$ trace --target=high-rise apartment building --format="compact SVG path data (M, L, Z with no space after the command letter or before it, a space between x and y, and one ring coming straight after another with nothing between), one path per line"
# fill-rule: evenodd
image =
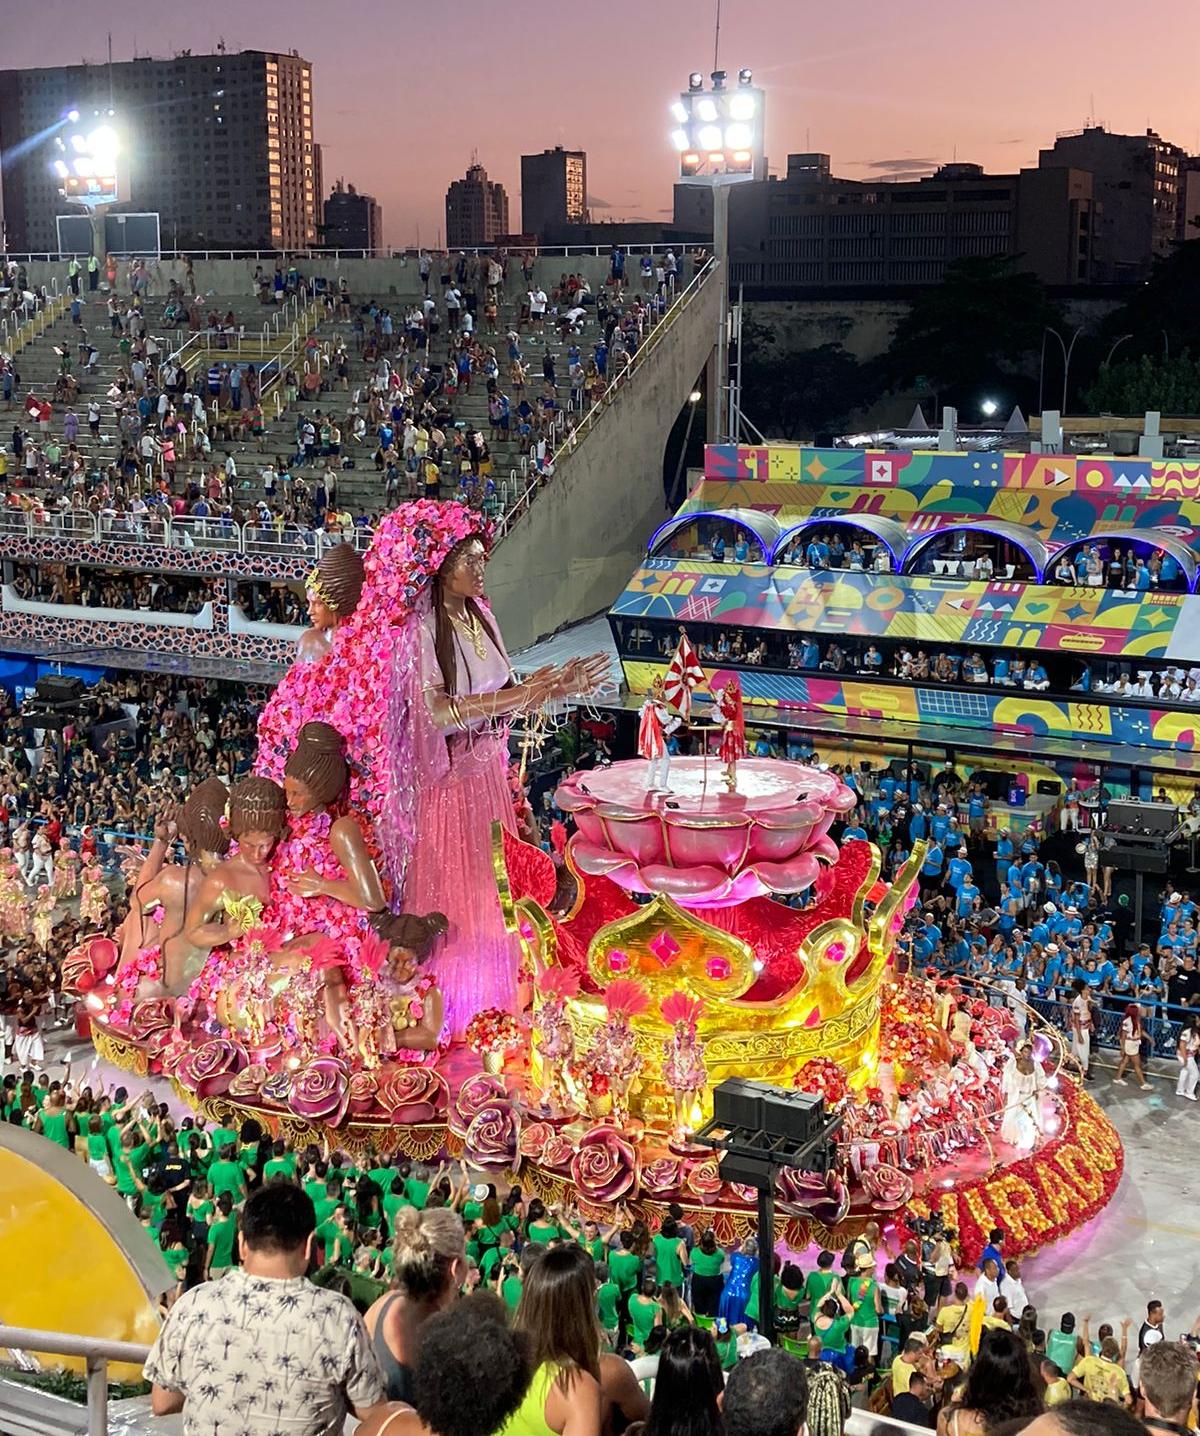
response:
M353 184L347 185L340 179L335 182L331 193L324 203L323 241L326 248L342 250L378 250L383 248L381 207L373 196L358 192Z
M453 180L447 189L445 203L447 248L472 248L494 244L499 237L509 232L509 201L504 187L500 182L490 180L484 166L474 163L468 167L464 178Z
M122 141L119 165L130 210L159 212L163 244L170 248L300 248L317 243L320 192L313 132L311 64L296 54L247 51L196 56L186 52L169 58L0 72L0 175L7 249L16 252L56 249L55 215L68 212L52 170L54 128L70 110L116 112L109 121Z
M1091 172L1097 209L1094 238L1096 254L1094 277L1099 282L1135 282L1145 278L1156 259L1170 252L1174 245L1188 236L1181 229L1186 202L1186 151L1149 129L1142 135L1117 135L1098 125L1057 137L1053 147L1039 151L1039 169L1070 167Z
M540 153L521 157L522 232L536 235L544 242L557 242L555 236L563 226L585 223L588 218L587 201L586 154L581 151L567 151L561 145Z

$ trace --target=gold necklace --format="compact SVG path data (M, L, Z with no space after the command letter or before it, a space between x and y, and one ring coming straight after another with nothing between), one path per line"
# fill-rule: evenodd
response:
M447 608L446 612L452 624L472 645L477 658L484 660L487 655L485 636L483 626L476 615L468 610L466 619L461 618Z

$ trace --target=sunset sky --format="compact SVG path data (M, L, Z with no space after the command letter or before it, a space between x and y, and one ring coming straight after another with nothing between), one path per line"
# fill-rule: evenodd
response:
M20 7L27 19L6 28L5 68L103 60L110 23L115 58L216 48L300 51L314 66L316 138L323 144L326 186L339 175L380 199L389 244L434 243L443 226L445 186L471 162L472 152L508 189L513 227L519 224L519 155L558 143L587 150L592 217L669 219L674 165L666 106L693 69L712 70L714 0L613 0L594 6L514 0L257 0L237 7L41 0ZM1101 0L914 0L896 6L877 0L723 0L720 60L730 73L749 65L768 93L767 150L773 171L783 172L788 151L829 151L835 173L854 178L923 171L956 157L1002 171L1036 163L1038 147L1093 117L1113 130L1135 134L1149 126L1192 151L1200 150L1200 109L1194 76L1200 37L1200 0L1160 0L1146 7Z

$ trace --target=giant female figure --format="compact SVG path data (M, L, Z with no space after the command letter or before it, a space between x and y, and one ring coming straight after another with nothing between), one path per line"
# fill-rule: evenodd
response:
M520 682L514 677L498 626L482 597L487 538L481 516L463 504L422 501L401 506L384 520L365 559L363 592L350 620L338 624L326 653L313 662L294 665L277 689L260 720L259 772L278 777L302 725L314 719L329 723L344 737L351 773L349 801L374 821L395 910L443 912L450 928L433 963L451 1036L459 1037L471 1015L489 1005L515 1010L517 956L501 920L491 861L491 824L513 825L512 802L507 783L507 719L531 712L550 699L591 692L603 678L602 658L537 671Z

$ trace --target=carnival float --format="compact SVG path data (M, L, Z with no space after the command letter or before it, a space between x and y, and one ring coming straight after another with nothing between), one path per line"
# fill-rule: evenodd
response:
M593 658L516 677L482 590L488 535L478 514L461 504L416 502L389 514L364 557L343 545L325 556L308 581L313 631L261 715L256 773L229 788L211 779L162 820L132 886L129 912L119 932L81 941L63 977L87 1008L98 1053L122 1068L167 1078L180 1097L224 1125L253 1117L274 1133L347 1151L459 1157L599 1218L622 1208L653 1221L672 1202L729 1241L755 1228L756 1192L723 1179L716 1155L692 1139L711 1113L713 1086L736 1075L817 1094L844 1119L837 1166L825 1175L784 1170L777 1185L778 1234L792 1246L840 1246L884 1212L900 1228L937 1212L972 1255L998 1224L1018 1252L1046 1244L1095 1216L1116 1189L1123 1161L1118 1136L1070 1071L1059 1035L1033 1019L1022 1042L1012 1012L905 966L902 930L916 898L921 849L888 885L874 845L830 837L856 799L836 776L798 763L746 758L736 679L712 704L713 751L666 762L666 736L691 716L688 690L656 689L641 717L638 759L568 775L555 794L571 835L543 850L509 771L509 722L597 691L606 665Z

